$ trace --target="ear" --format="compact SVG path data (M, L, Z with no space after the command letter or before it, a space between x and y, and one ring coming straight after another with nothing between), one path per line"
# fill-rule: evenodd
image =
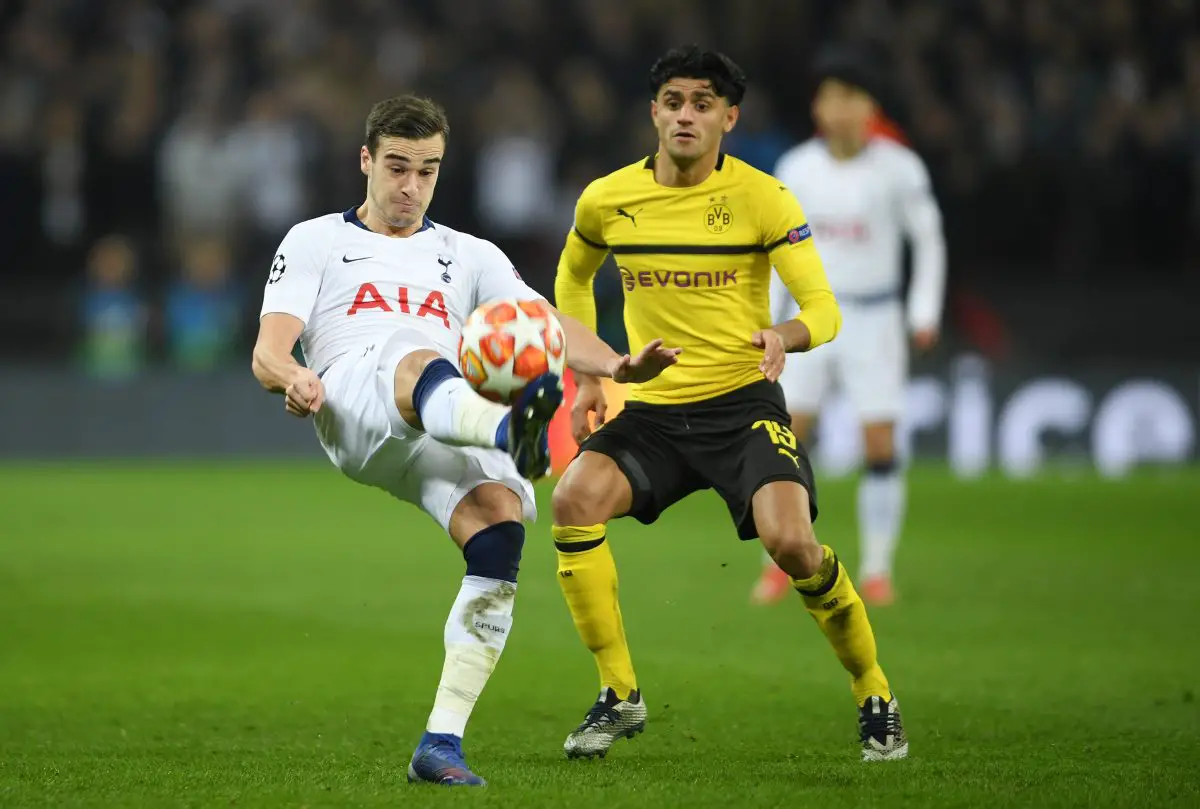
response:
M740 106L731 106L727 109L723 128L723 132L727 134L736 126L740 116Z
M371 164L371 154L366 145L362 145L360 152L360 169L363 174L369 176Z
M650 105L650 112L652 121L656 123L657 117L658 107L657 98L651 100Z

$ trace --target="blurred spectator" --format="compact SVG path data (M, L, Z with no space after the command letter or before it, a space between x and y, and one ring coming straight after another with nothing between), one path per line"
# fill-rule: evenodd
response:
M229 232L238 224L238 202L241 183L241 166L233 149L227 125L221 112L217 89L207 89L170 129L161 149L162 198L167 210L170 239L179 244L206 233Z
M246 119L233 127L229 136L230 159L237 165L238 199L246 213L247 223L266 239L284 233L303 217L308 208L307 191L304 184L306 149L302 128L294 117L288 115L285 92L279 87L267 87L255 93L247 102Z
M86 213L82 194L83 160L82 123L79 107L64 98L53 106L46 117L43 167L42 230L50 241L59 246L71 246L82 236L86 223Z
M181 276L172 286L167 297L164 321L170 358L177 367L193 370L210 370L232 361L240 332L241 301L233 280L233 269L228 245L218 238L209 237L192 242L185 248Z
M588 180L636 160L654 148L645 75L656 55L688 38L728 52L745 67L752 84L728 150L769 171L779 150L810 133L811 56L830 40L875 43L886 57L887 109L928 164L945 212L952 278L1074 279L1078 283L1119 285L1131 270L1158 279L1200 269L1200 9L1193 0L982 0L969 4L929 0L758 0L754 12L716 0L411 0L402 11L384 0L122 0L108 3L52 2L0 3L0 234L28 289L79 282L80 251L103 234L121 232L143 245L139 279L154 300L172 283L169 260L184 245L216 235L227 245L232 268L261 267L287 228L300 219L347 207L362 198L362 178L354 158L369 105L387 95L419 91L447 107L453 130L434 217L497 240L537 288L547 293L575 197ZM601 275L601 296L610 307L618 302Z
M762 171L772 173L780 156L796 142L795 136L790 136L778 124L774 115L770 98L764 94L758 94L744 101L739 120L727 143L727 151Z
M95 376L111 378L132 375L141 369L146 357L148 311L137 288L137 257L133 246L126 237L114 234L102 238L93 245L89 253L86 268L87 278L81 313L84 330L81 355L85 369Z
M530 70L511 63L496 76L492 87L472 124L479 140L476 174L478 183L477 198L480 217L486 232L502 238L510 235L523 236L542 231L550 214L548 203L552 198L555 138L550 126L548 102L542 89Z

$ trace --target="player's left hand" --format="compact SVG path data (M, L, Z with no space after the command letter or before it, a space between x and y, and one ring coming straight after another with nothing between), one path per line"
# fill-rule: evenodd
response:
M771 382L777 381L784 367L786 357L786 353L782 337L779 333L772 329L767 329L753 333L752 344L756 347L764 349L763 359L760 363L759 369L767 380Z
M915 330L912 336L913 345L918 351L923 352L931 350L937 343L939 339L939 330L936 328L926 328Z
M683 348L664 348L662 339L654 339L649 342L635 358L627 354L619 358L614 365L611 374L612 379L618 383L642 383L655 378L667 368L676 363Z

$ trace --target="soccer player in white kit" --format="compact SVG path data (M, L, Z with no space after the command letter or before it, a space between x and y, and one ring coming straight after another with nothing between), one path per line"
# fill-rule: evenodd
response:
M795 193L806 211L832 287L842 309L843 327L840 339L816 352L788 355L781 379L792 420L792 430L801 441L807 440L823 400L837 384L849 398L862 424L865 468L859 484L857 509L860 539L860 589L863 600L879 605L893 602L892 569L906 504L904 477L896 457L895 426L901 415L907 374L909 336L917 350L929 350L938 339L945 283L945 247L940 214L923 161L912 151L894 140L870 136L869 125L878 111L874 91L878 82L868 62L856 55L834 55L821 66L821 79L812 107L819 135L787 151L776 165L775 176ZM751 597L767 604L783 598L790 588L785 575L768 560ZM795 316L798 306L776 276L771 291L774 323ZM903 237L912 242L913 266L906 308L901 301Z
M253 366L254 374L267 390L284 394L286 411L301 418L313 414L320 445L346 476L420 507L443 527L462 551L467 571L444 629L445 663L426 731L409 763L409 780L454 785L483 785L466 763L461 746L467 720L502 651L510 631L525 521L537 519L531 479L548 471L547 427L562 398L562 381L548 373L527 387L511 408L485 400L469 387L456 366L461 324L478 305L501 298L542 299L520 277L503 252L489 242L432 222L427 216L449 132L443 109L429 100L404 95L375 104L368 117L359 165L368 182L363 205L299 223L284 237L268 273ZM557 313L566 336L568 365L576 371L628 382L650 379L675 362L676 351L653 344L635 358L619 356L581 323ZM297 339L301 344L307 368L291 357Z

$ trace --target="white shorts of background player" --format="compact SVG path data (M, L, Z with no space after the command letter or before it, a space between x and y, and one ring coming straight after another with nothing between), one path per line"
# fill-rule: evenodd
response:
M833 391L840 390L849 398L861 423L899 422L903 411L909 358L903 307L898 297L891 293L867 298L838 297L843 319L842 328L835 340L810 352L789 354L780 380L789 412L816 415Z

